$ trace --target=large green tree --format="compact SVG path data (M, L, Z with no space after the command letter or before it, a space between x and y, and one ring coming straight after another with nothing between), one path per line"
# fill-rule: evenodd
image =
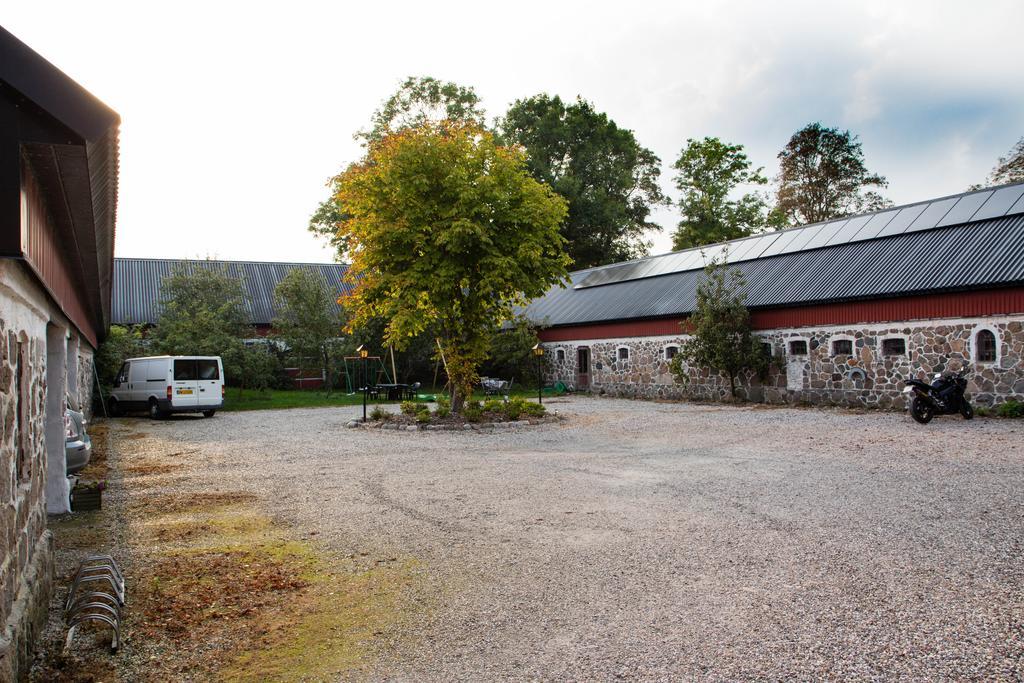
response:
M163 280L159 316L151 338L156 351L172 355L213 355L223 357L226 378L244 382L247 366L242 338L252 335L249 318L246 309L246 296L242 281L232 276L216 263L206 263L189 268L179 267Z
M780 169L776 179L777 187L776 200L777 208L791 224L814 223L857 212L874 210L891 206L891 202L870 188L884 188L889 184L884 176L869 171L866 166L862 145L857 136L846 130L825 127L816 121L796 132L778 155Z
M387 321L383 341L400 349L427 329L436 331L452 387L452 406L458 412L477 379L477 369L486 356L492 330L513 315L514 307L543 294L550 286L563 280L569 261L558 229L566 213L565 202L548 187L530 177L522 150L499 145L491 134L477 126L452 121L406 129L369 143L366 157L338 176L336 200L350 213L341 228L349 241L352 260L347 276L355 286L348 303L354 328L380 317Z
M405 129L443 121L456 121L483 126L485 114L478 97L472 88L428 77L409 77L401 85L372 115L370 128L355 133L355 138L365 145L379 141L388 135ZM347 217L345 209L335 201L338 191L335 178L328 182L330 196L321 203L310 219L308 230L327 241L335 250L337 260L344 260L348 251L347 232L340 227Z
M1024 181L1024 137L1021 137L1005 156L999 157L996 164L993 168L984 184L974 186L970 189L976 189Z
M292 357L299 367L305 369L312 367L322 371L326 379L326 387L328 395L332 389L333 378L338 356L347 346L347 339L342 339L342 328L346 321L337 302L338 293L309 271L294 268L281 280L274 292L276 313L273 323L274 334L287 346Z
M635 258L647 254L651 244L643 238L646 232L661 229L649 219L652 208L667 202L659 186L660 160L652 151L639 145L632 131L621 127L582 98L567 104L558 97L543 94L516 101L497 125L503 140L524 147L528 156L528 167L534 178L549 185L569 203L569 214L562 229L575 269Z
M753 334L748 310L745 305L747 287L739 269L729 269L719 262L713 261L706 267L696 293L696 309L682 325L683 331L690 335L682 344L678 353L671 363L671 370L680 381L688 381L688 372L684 362L690 367L702 367L728 376L731 396L736 398L736 381L746 370L761 374L768 368L768 357L763 351L760 338Z
M688 139L674 166L677 172L675 183L682 194L677 204L683 217L673 235L673 249L680 250L740 238L777 226L779 214L771 212L765 195L757 192L749 192L736 197L736 189L746 186L768 184L762 168L754 168L741 145L726 143L715 137L706 137L701 140Z

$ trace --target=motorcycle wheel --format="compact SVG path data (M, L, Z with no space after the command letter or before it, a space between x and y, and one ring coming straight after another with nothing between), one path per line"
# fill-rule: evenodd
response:
M970 403L966 401L961 402L960 412L962 416L965 420L969 420L973 419L974 415L973 408Z
M928 424L932 419L934 415L934 409L930 403L918 397L911 399L910 408L910 413L914 420L921 424Z

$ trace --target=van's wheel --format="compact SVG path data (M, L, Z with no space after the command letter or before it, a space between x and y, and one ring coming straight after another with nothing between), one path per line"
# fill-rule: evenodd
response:
M207 410L202 413L204 417L209 418L213 417L214 416L216 411L214 410Z
M934 411L933 407L929 402L918 397L914 397L910 404L910 413L914 420L922 424L928 424L932 419L934 415Z
M974 415L973 408L969 402L965 400L962 400L960 408L960 412L963 418L967 420L973 419Z
M149 404L149 417L155 420L163 418L165 414L159 407L158 402L154 399L150 399Z
M112 397L108 401L108 415L111 417L118 417L122 415L121 408L116 398Z

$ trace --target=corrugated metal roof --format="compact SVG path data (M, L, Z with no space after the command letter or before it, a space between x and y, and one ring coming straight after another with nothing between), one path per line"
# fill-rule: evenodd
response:
M995 188L988 188L853 216L848 216L774 232L647 258L590 269L584 277L574 280L573 287L577 289L611 284L689 270L699 270L709 261L723 257L729 264L771 256L920 231L1024 212L1024 203L1018 201L1024 193L1024 182Z
M116 258L114 263L112 323L117 324L153 324L158 319L163 280L177 269L191 271L197 268L221 269L230 276L241 279L247 295L246 305L253 325L269 325L274 318L274 291L278 283L292 270L301 269L313 274L334 292L347 293L350 288L342 281L348 266L341 264L320 264L164 259Z
M1020 214L925 230L901 232L888 237L837 244L809 250L789 252L733 264L743 273L747 286L747 304L751 309L1014 285L1024 284L1024 216ZM601 268L572 272L568 288L553 287L547 294L531 303L524 312L534 321L557 326L630 319L685 315L693 311L696 303L696 289L703 272L697 269L577 289L573 286Z

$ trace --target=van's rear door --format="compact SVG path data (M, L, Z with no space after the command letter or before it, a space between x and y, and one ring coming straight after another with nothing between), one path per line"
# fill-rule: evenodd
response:
M199 405L220 405L222 398L221 386L223 381L221 375L219 358L202 358L197 360L198 374Z
M172 408L188 408L196 406L199 402L198 370L196 358L175 358L173 362L173 383Z

